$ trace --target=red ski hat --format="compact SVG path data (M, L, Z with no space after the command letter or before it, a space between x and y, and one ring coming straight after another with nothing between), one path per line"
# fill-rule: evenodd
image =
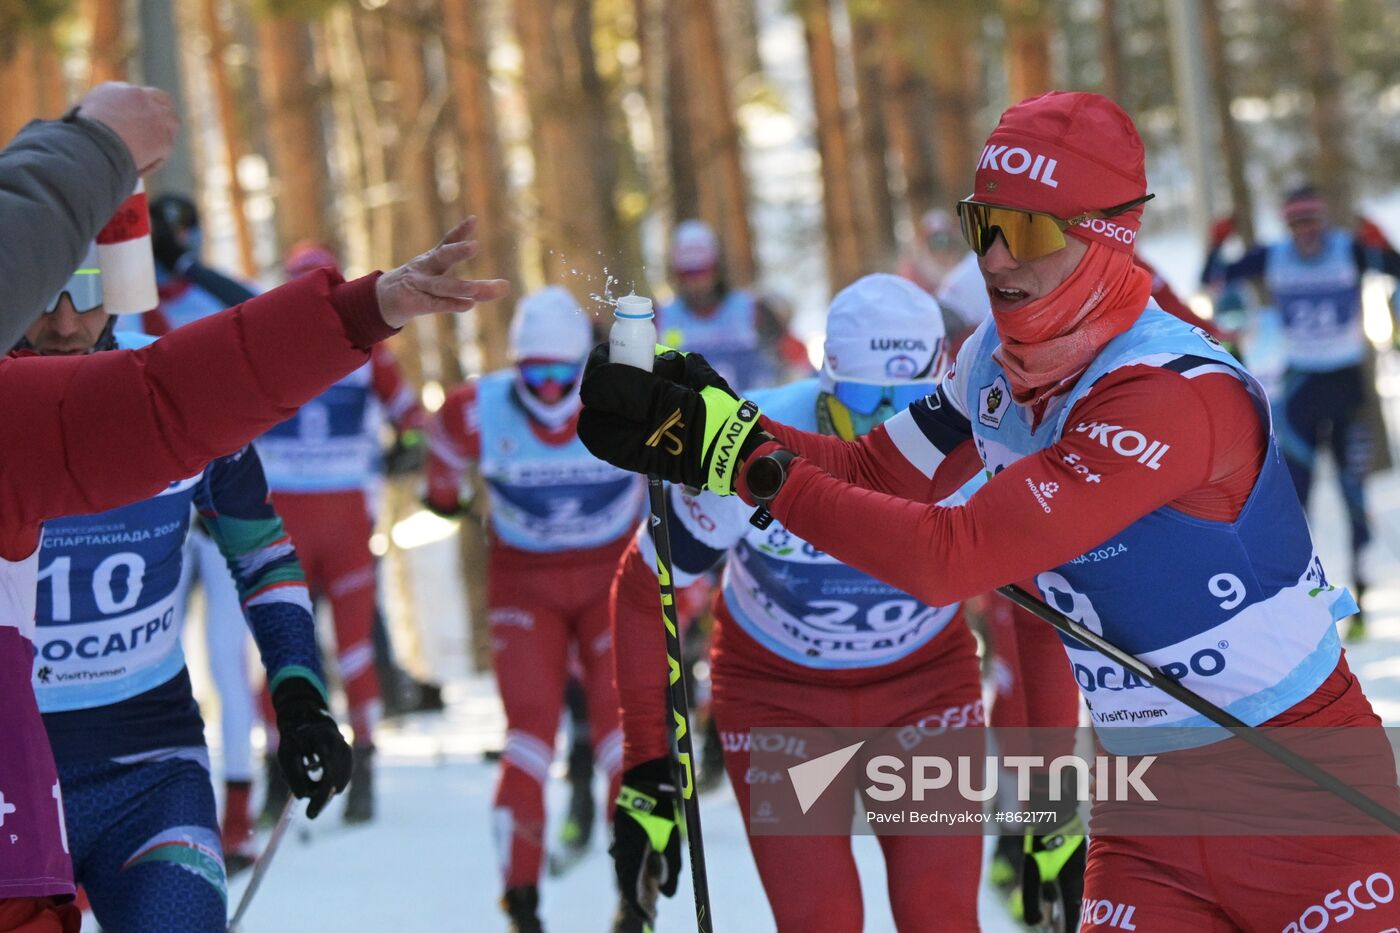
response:
M1048 213L1067 220L1082 212L1109 208L1147 195L1143 145L1132 119L1112 100L1095 93L1053 91L1018 103L1004 112L979 157L972 199L984 203ZM1131 254L1141 222L1142 205L1108 218L1087 220L1065 232Z
M1309 184L1300 187L1289 193L1283 204L1283 215L1286 223L1290 224L1300 220L1325 220L1327 213L1327 203L1323 194L1315 187Z

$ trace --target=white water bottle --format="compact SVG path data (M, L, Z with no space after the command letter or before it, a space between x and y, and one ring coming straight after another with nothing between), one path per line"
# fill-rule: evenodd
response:
M102 274L105 311L114 314L133 314L153 310L159 303L156 285L147 197L143 182L138 180L135 190L122 204L97 236L97 247Z
M631 294L617 299L609 342L609 361L636 367L650 372L653 368L657 335L652 300L646 297Z

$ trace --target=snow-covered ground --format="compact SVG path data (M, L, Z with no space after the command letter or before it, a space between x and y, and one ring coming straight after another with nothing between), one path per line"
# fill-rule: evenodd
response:
M447 682L447 712L414 716L384 725L378 735L378 818L370 825L351 828L342 825L338 802L313 822L298 815L243 923L243 933L301 930L374 931L393 930L489 931L506 929L498 906L499 872L491 825L491 803L497 768L483 753L501 748L505 721L490 678L466 673L463 595L454 570L455 541L436 537L443 529L427 515L413 519L403 539L429 541L409 551L414 571L414 599L424 623L424 657L431 659L428 673ZM774 928L749 852L737 804L727 785L702 797L705 839L716 930L757 931ZM552 933L590 933L607 929L617 899L600 821L591 853L563 878L544 878L541 916ZM880 851L874 837L856 837L854 847L862 878L868 931L893 930ZM185 640L218 771L217 699L205 675L197 605ZM688 868L675 899L663 902L659 931L693 930L694 919ZM1018 930L994 895L984 890L981 907L984 929L993 933ZM552 840L568 794L563 780L554 780L547 791ZM247 884L246 872L230 886L231 914ZM604 790L600 777L595 788L600 798Z
M500 719L480 682L454 685L451 713L388 731L381 742L383 761L379 772L380 814L374 825L344 829L335 807L313 823L302 820L290 831L242 926L246 933L299 930L376 931L394 930L503 931L506 923L496 904L499 876L490 830L490 807L496 769L470 746L498 741L471 718ZM773 923L752 864L735 800L726 788L701 798L715 929L726 931L771 931ZM548 931L600 933L608 928L617 897L600 825L591 854L564 877L544 879L541 916ZM854 845L864 884L868 930L894 930L885 898L883 864L874 837L857 837ZM688 873L674 899L662 903L659 931L695 929ZM1018 930L990 895L983 895L982 913L987 931ZM549 793L551 816L562 812L567 791L562 781L553 781ZM239 879L231 888L230 903L235 905L247 881Z
M491 803L497 768L483 753L501 748L505 721L490 677L467 673L464 599L454 568L455 540L440 536L447 527L425 513L400 526L399 540L422 543L408 551L414 573L413 598L421 620L426 673L447 683L448 710L384 724L378 734L378 817L370 826L344 827L337 802L314 822L297 815L241 927L243 933L277 933L296 930L377 931L392 930L493 931L506 929L497 904L500 877L491 826ZM774 925L749 854L739 810L726 785L701 798L715 928L724 931L770 931ZM564 877L543 879L541 915L550 933L594 933L607 929L617 900L605 840L606 826L599 822L591 854ZM853 839L865 898L868 931L894 930L885 892L884 864L874 837ZM192 673L205 716L217 774L219 765L217 698L205 674L198 605L185 640ZM679 931L695 928L688 866L675 900L664 901L658 931ZM983 926L990 933L1018 930L995 895L985 890L980 901ZM554 839L568 793L562 779L548 788L549 838ZM247 872L230 886L231 914L247 883ZM600 777L595 787L599 799L604 791Z

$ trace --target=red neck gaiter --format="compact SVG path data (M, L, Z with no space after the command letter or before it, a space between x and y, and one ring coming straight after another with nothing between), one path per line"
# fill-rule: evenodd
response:
M1071 386L1105 344L1131 327L1143 310L1151 293L1151 275L1134 264L1132 254L1091 240L1088 250L1072 274L1054 291L1011 313L993 312L1001 344L993 355L1010 379L1013 396L1019 404L1035 406Z

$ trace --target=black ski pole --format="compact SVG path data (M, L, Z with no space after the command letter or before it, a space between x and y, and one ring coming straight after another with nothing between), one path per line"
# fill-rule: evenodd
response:
M648 477L651 516L650 523L656 553L657 569L669 667L669 695L677 755L673 763L677 788L682 800L696 910L697 927L700 933L712 933L712 921L698 800L695 791L692 742L689 724L688 705L674 588L671 572L672 559L667 520L667 501L663 482L657 477Z
M1400 833L1400 815L1368 797L1319 766L1266 736L1262 731L1249 725L1080 624L1017 585L999 587L997 591L1017 605L1071 637L1134 673L1143 680L1330 792L1374 818L1396 833Z

